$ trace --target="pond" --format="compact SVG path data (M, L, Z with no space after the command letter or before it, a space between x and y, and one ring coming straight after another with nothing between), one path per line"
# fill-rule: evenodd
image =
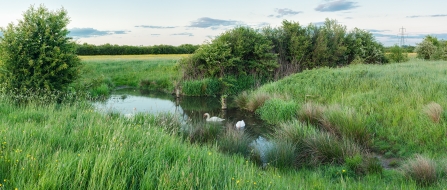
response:
M134 114L140 112L152 114L169 113L179 115L183 122L194 123L202 123L207 122L203 116L206 112L211 116L216 116L225 119L224 121L220 123L223 126L234 126L239 121L243 119L246 125L244 130L254 137L265 136L266 134L271 132L272 127L262 120L255 114L248 111L238 109L231 98L228 101L228 109L224 110L221 109L221 103L219 97L182 97L177 99L174 95L158 92L133 89L121 89L113 92L113 94L107 100L93 103L96 109L102 112L118 112L124 115L127 114Z

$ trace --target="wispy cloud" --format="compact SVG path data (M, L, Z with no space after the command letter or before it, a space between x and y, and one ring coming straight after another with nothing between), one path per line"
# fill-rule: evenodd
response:
M195 36L191 33L184 32L182 33L176 33L170 35L177 36Z
M323 12L333 12L347 10L353 9L359 7L357 4L357 2L348 1L344 0L339 0L335 1L332 1L318 5L315 9L316 11Z
M286 8L282 9L275 9L275 12L278 14L274 14L267 16L269 17L273 17L280 18L287 15L296 15L302 13L301 11L296 11Z
M384 30L370 29L365 29L368 31L372 33L379 33L386 32L390 32L390 30Z
M323 26L325 23L325 21L320 21L322 22L313 22L311 23L315 26Z
M261 28L265 27L270 26L270 23L266 22L263 22L259 23L253 27L259 28Z
M73 28L68 30L70 31L69 36L76 38L85 38L94 37L111 35L116 34L126 34L129 32L127 31L102 31L92 28Z
M160 36L162 34L151 34L151 36Z
M168 29L177 28L174 26L161 26L145 25L139 25L134 27L138 27L143 28L158 29Z
M241 25L245 24L243 22L231 20L227 20L215 19L207 17L203 17L196 20L191 22L191 23L188 27L206 28L217 29L221 27L232 26Z
M433 15L417 15L407 16L407 18L413 18L428 17L447 17L447 14L437 14Z

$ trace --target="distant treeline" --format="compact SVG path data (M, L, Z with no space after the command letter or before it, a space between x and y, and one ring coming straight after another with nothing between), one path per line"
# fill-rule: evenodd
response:
M190 54L194 52L201 45L183 44L179 46L165 45L144 46L114 45L109 44L97 45L83 43L85 44L77 44L77 54L80 55L130 55L153 54Z
M411 53L415 52L415 50L416 46L406 45L400 47L407 53ZM384 47L384 51L387 53L389 53L393 50L391 49L395 46L387 46L389 47Z

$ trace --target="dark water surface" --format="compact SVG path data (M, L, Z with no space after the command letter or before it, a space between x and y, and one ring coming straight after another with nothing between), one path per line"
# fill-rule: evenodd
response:
M134 114L140 112L152 114L167 113L175 114L181 116L184 122L195 123L206 122L203 116L205 113L209 113L211 117L216 116L225 119L222 123L221 121L222 126L234 126L237 121L244 120L245 124L245 131L249 133L255 137L264 135L271 132L272 127L260 119L253 113L243 110L238 109L231 99L228 99L228 109L222 111L219 97L183 97L176 99L174 95L158 92L148 91L133 89L122 89L114 92L107 100L100 102L95 102L94 104L97 109L103 112L118 112L124 115L127 114Z

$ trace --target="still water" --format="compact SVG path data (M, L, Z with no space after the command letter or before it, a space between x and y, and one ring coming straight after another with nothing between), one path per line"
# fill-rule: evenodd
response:
M178 115L185 122L195 123L202 122L206 122L203 116L205 113L225 119L221 124L224 126L234 126L237 121L244 120L246 125L244 129L254 137L263 136L271 131L272 126L270 126L260 119L253 113L243 110L238 109L231 99L228 100L228 109L222 111L221 106L220 99L216 97L183 97L176 99L174 95L158 92L148 91L133 89L122 89L116 91L105 101L94 103L96 109L102 112L118 112L124 115L127 114L135 114L141 112L150 114L169 113Z

